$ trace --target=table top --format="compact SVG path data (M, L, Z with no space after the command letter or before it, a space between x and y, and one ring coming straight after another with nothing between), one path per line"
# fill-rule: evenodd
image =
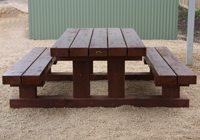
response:
M145 56L146 54L146 48L145 46L133 28L93 28L80 28L82 29L76 28L68 28L51 48L51 56L56 57L138 57Z

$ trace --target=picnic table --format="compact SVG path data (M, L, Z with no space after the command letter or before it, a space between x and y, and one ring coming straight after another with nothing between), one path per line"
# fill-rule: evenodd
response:
M108 88L108 94L109 98L121 98L125 97L125 60L141 60L142 56L146 56L146 48L135 31L134 29L104 28L94 28L96 29L88 28L78 29L70 28L61 36L51 49L51 56L56 57L57 60L69 61L69 60L73 61L73 98L86 98L90 97L90 74L93 74L93 61L100 60L106 60L107 64Z
M35 48L20 61L15 65L7 73L3 75L3 84L8 84L19 87L19 97L15 96L10 99L10 106L14 107L92 107L100 106L107 107L114 107L122 105L130 105L152 107L160 106L171 107L189 107L189 99L185 96L180 94L180 86L189 86L189 84L196 84L196 75L186 66L166 47L145 47L145 46L133 28L84 28L68 28L51 48ZM137 96L135 95L125 96L125 79L138 80L154 80L155 85L163 87L161 95L143 95ZM45 81L62 81L65 80L73 80L73 96L37 96L37 87L44 85ZM90 80L108 80L108 96L90 96ZM143 59L145 64L149 64L150 72L125 72L125 61L141 61ZM73 61L73 73L59 72L51 72L51 67L58 61ZM107 61L107 73L93 73L93 61Z

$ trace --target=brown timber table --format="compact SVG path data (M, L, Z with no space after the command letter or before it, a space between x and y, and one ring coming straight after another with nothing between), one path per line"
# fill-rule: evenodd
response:
M74 28L68 28L64 33L52 47L51 50L51 56L57 58L55 59L65 61L72 60L73 62L73 98L90 98L90 75L93 74L93 60L106 60L107 62L108 89L108 98L125 98L125 60L142 60L142 56L146 56L146 48L134 29L128 28L107 28L109 29L103 28L84 28L80 29Z
M130 28L94 28L84 28L80 29L74 28L68 28L51 48L35 48L24 57L7 72L2 77L3 84L9 84L13 87L19 87L19 96L15 96L10 99L10 107L90 107L114 107L124 105L130 105L148 107L189 107L189 99L185 96L180 94L180 86L188 86L191 84L196 84L196 75L184 64L166 47L148 47L146 48L134 29ZM162 86L161 95L133 95L125 96L125 79L134 80L154 80L155 86ZM37 87L43 86L46 81L62 81L65 80L73 80L73 96L60 95L50 96L37 96ZM90 80L108 80L108 96L90 96ZM137 61L142 60L143 56L144 63L149 65L150 71L148 72L125 72L125 60ZM57 61L73 61L73 72L69 73L65 72L51 72L52 64L56 64ZM93 61L107 61L107 73L93 73Z

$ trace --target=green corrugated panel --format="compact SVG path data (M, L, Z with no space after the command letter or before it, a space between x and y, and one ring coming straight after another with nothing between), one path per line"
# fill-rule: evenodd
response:
M112 27L129 28L134 28L139 35L143 39L177 39L178 15L178 10L179 0L28 0L29 10L29 39L58 39L63 32L68 28L88 28L86 27L97 28L101 27L108 28Z

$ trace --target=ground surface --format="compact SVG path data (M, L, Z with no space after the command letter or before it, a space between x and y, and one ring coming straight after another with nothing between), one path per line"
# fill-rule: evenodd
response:
M9 100L11 96L18 95L18 88L0 84L0 139L50 139L89 140L98 140L107 139L111 140L150 139L200 139L200 88L200 44L194 42L194 58L193 65L188 67L198 76L196 85L181 88L181 95L187 95L190 99L190 108L148 108L129 106L122 106L114 108L105 108L101 107L91 108L52 108L48 109L44 108L27 108L13 109L9 107ZM0 77L5 73L18 61L26 55L29 51L35 47L51 47L57 40L28 40L28 14L22 13L18 10L14 8L4 8L4 13L0 15L0 55L1 59L0 68ZM154 46L167 46L179 59L185 63L186 45L186 41L180 40L171 41L169 40L142 40L147 47ZM126 81L126 94L160 94L162 88L158 87L155 87L153 81ZM38 88L38 95L51 95L55 94L64 95L71 95L73 90L72 86L72 82L68 81L62 82L47 82L43 88ZM91 93L94 95L107 95L107 80L103 81L91 81ZM126 62L126 71L149 71L148 67L142 64L144 62ZM53 67L53 71L72 71L72 66L71 62L60 62L55 66ZM94 71L106 71L106 62L94 62ZM2 83L2 79L0 78L0 83Z
M178 28L178 39L181 40L186 40L187 38L187 15L188 11L185 9L181 7L179 7L179 13ZM195 22L194 37L194 42L200 43L200 17L196 16L195 17Z

